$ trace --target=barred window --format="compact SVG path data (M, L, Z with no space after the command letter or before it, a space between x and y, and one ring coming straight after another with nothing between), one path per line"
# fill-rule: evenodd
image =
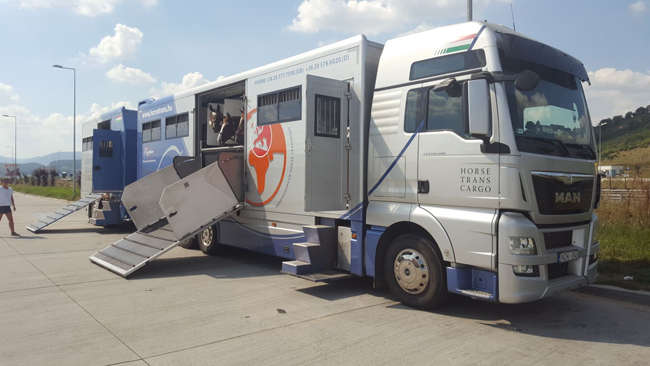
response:
M338 98L320 95L316 95L315 122L315 132L316 136L333 137L339 138L340 134L340 98Z
M113 141L107 140L101 140L100 142L99 153L99 157L113 157Z
M165 137L167 139L188 136L189 134L189 116L188 112L183 114L178 115L171 117L167 117L165 120L165 124L166 128Z
M87 137L82 140L82 151L88 151L93 149L93 138L91 137Z
M151 121L153 122L144 123L142 127L142 142L157 141L161 139L161 120Z
M302 105L302 91L300 86L289 89L286 89L263 95L258 97L258 125L264 125L268 124L292 121L301 119Z

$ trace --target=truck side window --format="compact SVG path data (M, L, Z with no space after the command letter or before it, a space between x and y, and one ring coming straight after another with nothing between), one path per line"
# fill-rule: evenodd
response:
M427 131L446 130L450 130L455 132L461 136L466 137L465 126L464 126L462 110L462 98L460 95L456 97L451 96L445 91L434 92L433 88L429 90L427 120Z
M423 97L425 90L423 89L415 89L409 91L407 95L405 116L404 123L404 128L405 132L415 132L421 121L422 115L419 113L422 102Z

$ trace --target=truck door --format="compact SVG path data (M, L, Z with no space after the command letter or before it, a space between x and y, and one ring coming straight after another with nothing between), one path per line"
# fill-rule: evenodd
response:
M305 154L305 211L330 211L347 209L348 196L348 136L349 84L342 81L307 75L307 104Z
M123 152L121 144L121 132L109 130L93 130L93 156L92 179L92 193L97 193L118 192L124 189L122 182L124 166L124 161Z
M493 225L498 207L499 191L499 154L482 152L483 141L468 135L463 116L463 106L462 89L436 91L429 85L425 84L424 88L418 89L422 94L422 112L418 119L422 122L419 134L418 183L418 203L440 221L448 233L454 247L457 262L489 268L493 267Z

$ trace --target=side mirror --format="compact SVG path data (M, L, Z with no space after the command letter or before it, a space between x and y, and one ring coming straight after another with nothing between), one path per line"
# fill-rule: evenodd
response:
M486 79L468 80L463 86L463 106L465 123L466 129L472 137L486 138L490 131L491 118L490 107L490 101L488 83Z
M515 80L514 85L517 90L525 92L529 92L535 89L539 83L540 79L539 75L534 72L529 70L525 70L517 76Z

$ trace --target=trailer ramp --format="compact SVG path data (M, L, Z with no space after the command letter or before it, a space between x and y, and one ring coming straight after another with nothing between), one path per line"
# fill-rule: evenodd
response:
M34 222L26 227L30 232L36 233L46 227L53 223L58 221L81 209L86 207L91 204L97 201L102 197L98 194L92 194L87 196L82 199L71 204Z
M133 217L138 217L141 225L144 220L152 220L159 214L164 215L146 226L138 226L138 231L120 240L90 257L92 262L124 277L128 276L146 264L167 252L179 244L234 213L245 206L232 187L238 184L243 184L243 176L233 179L230 170L240 171L243 159L235 158L230 154L210 165L183 178L176 173L166 168L143 179L126 188L123 201ZM161 190L160 185L161 180L158 174L167 178L167 183L174 173L178 180ZM139 195L127 194L130 188L135 190ZM151 204L152 200L157 203L156 207ZM151 194L159 196L152 198ZM143 212L137 213L142 208Z

